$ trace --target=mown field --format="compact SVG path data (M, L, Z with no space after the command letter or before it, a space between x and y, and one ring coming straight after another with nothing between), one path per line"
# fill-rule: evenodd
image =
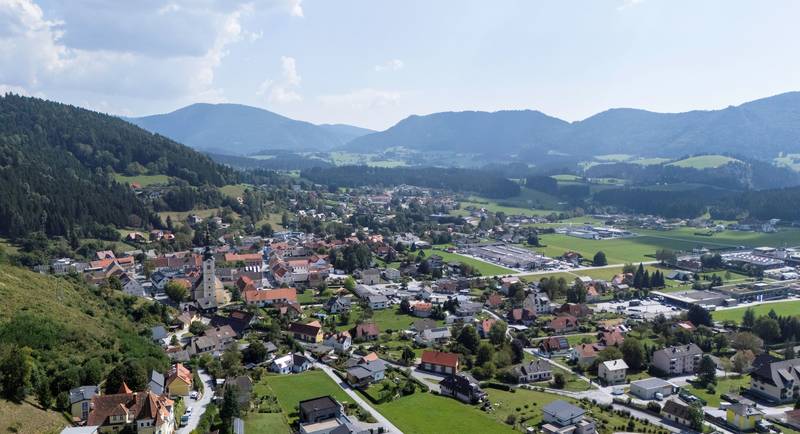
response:
M514 432L512 428L504 424L473 406L468 406L450 398L442 397L427 393L417 393L387 403L378 405L375 408L406 434L430 434L449 433L474 434Z
M139 184L140 186L145 187L158 184L162 184L164 185L169 183L170 177L166 175L147 175L127 176L119 174L115 174L114 177L119 183L130 184L135 182Z
M249 434L290 434L292 431L283 418L282 413L250 413L244 418L245 426L245 431Z
M265 376L261 381L254 386L254 391L258 396L268 393L277 397L280 406L290 423L297 419L296 407L300 401L321 396L329 395L340 402L351 402L351 398L326 374L318 369L298 374ZM273 420L269 421L273 424L278 424Z
M730 321L740 322L746 309L751 308L754 312L756 317L768 314L770 310L774 309L777 315L782 316L793 316L800 315L800 300L787 301L761 304L749 307L744 306L733 309L718 310L711 313L714 320L721 321L732 320Z

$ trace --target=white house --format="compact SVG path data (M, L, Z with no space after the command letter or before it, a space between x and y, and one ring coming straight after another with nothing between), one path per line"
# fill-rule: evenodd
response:
M598 378L602 380L605 384L610 385L620 384L626 382L626 378L628 366L623 359L617 359L615 360L605 361L598 366Z

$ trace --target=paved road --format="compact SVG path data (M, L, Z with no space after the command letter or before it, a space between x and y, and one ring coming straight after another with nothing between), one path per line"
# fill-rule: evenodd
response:
M402 434L402 431L371 406L370 403L360 397L347 383L342 381L333 371L330 367L321 363L315 363L315 366L323 371L346 393L358 404L367 411L371 413L373 417L377 420L379 425L383 426L388 433L397 433ZM370 424L364 424L368 426Z
M198 426L201 417L214 396L214 382L212 378L201 369L198 373L204 385L204 394L197 400L193 400L188 397L185 398L186 408L192 407L192 413L186 426L181 428L176 432L179 434L188 434Z

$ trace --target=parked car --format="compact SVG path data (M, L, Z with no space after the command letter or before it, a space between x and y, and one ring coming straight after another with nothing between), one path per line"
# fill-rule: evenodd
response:
M197 391L192 391L190 395L191 399L197 399L199 395Z

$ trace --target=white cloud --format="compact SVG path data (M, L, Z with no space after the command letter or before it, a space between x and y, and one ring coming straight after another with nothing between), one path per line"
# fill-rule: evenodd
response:
M301 82L301 78L297 71L296 62L296 58L285 56L281 56L281 78L276 81L268 79L264 80L257 88L256 94L260 96L267 94L269 102L284 103L289 103L302 101L302 97L297 91Z
M617 10L622 10L630 8L638 5L644 2L644 0L623 0L623 2L619 7L618 5Z
M396 71L402 69L404 66L404 62L399 59L392 59L387 61L382 64L373 66L376 72L391 71Z
M289 0L289 9L291 16L300 17L304 17L304 11L302 7L302 0Z
M341 94L337 94L323 95L317 98L320 102L326 105L347 108L362 110L379 108L397 105L404 93L397 91L381 90L370 88L364 88Z

